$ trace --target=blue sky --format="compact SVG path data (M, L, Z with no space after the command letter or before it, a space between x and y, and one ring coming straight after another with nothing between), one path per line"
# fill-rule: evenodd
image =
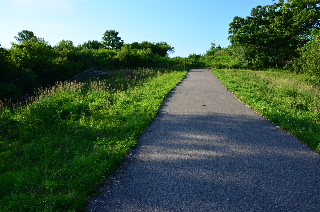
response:
M101 41L102 34L107 30L116 30L125 43L140 42L144 41L155 42L165 41L175 48L175 52L172 56L179 56L186 57L190 54L204 54L210 47L212 42L225 47L229 45L228 36L229 24L235 16L245 17L250 15L251 9L259 5L265 5L272 4L273 0L0 0L0 42L3 47L10 48L15 36L22 30L29 30L34 32L36 36L43 38L53 46L62 40L72 40L76 46L89 40L96 40Z

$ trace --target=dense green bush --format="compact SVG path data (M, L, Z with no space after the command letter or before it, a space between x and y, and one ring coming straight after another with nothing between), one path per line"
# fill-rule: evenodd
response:
M120 66L121 66L125 68L148 67L152 66L152 64L155 64L156 55L153 54L150 48L146 49L134 49L129 46L123 46L120 51L117 52L117 56L116 57L119 61Z
M316 80L316 84L320 84L320 31L318 30L314 30L312 34L312 40L308 43L302 48L301 47L300 52L301 56L299 58L295 59L291 65L291 67L295 72L302 73L306 73L310 75L312 79L310 80Z
M14 44L12 49L10 49L10 53L12 62L16 67L19 70L30 72L37 77L37 82L40 86L44 86L51 83L53 81L58 80L56 75L54 72L53 62L52 62L55 57L53 49L49 44L42 39L36 38L32 38L20 44Z
M17 86L15 82L18 79L16 78L17 74L16 72L13 68L9 58L10 54L9 50L6 49L1 47L1 44L0 47L0 100L5 98L8 97L16 97L21 95L22 93L21 88Z
M169 53L173 52L174 48L164 42L155 43L147 42L127 44L122 45L123 42L116 31L107 31L109 36L103 35L104 42L94 41L89 41L76 47L71 40L63 40L53 47L42 38L37 38L32 31L23 30L15 37L17 41L10 49L0 48L0 100L11 98L16 99L26 94L31 94L40 87L46 87L54 85L57 81L66 81L87 70L93 68L103 71L124 68L131 69L141 67L164 68L177 65L176 62L181 62L168 57ZM121 42L117 47L106 46L106 41L113 45L113 42Z
M203 55L200 59L201 63L206 67L218 69L225 68L245 68L247 67L247 63L243 61L240 60L238 56L236 56L237 54L234 49L235 48L231 46L224 48L215 45L215 43L211 43L211 48L207 51L205 55Z
M171 46L165 42L152 43L150 42L145 41L140 43L136 42L135 42L131 44L126 44L129 45L131 48L136 49L144 50L146 49L150 49L152 53L153 53L159 56L165 57L169 55L169 54L174 52L174 47Z
M245 63L241 63L241 62L238 57L237 57L233 55L222 55L220 56L203 56L201 60L206 66L207 67L216 69L229 68L235 69L240 68L245 68L247 67Z
M190 54L187 59L186 61L187 65L193 68L200 68L205 67L205 65L202 61L201 58L204 57L200 54Z

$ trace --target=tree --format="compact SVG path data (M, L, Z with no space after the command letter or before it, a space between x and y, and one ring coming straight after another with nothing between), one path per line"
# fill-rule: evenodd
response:
M203 62L201 61L202 55L200 54L190 54L187 59L187 60L190 64L192 68L199 68L204 66Z
M116 49L122 49L120 48L124 45L124 41L120 39L122 38L118 36L119 33L117 31L113 30L108 30L103 34L102 41L103 45L107 48Z
M96 49L96 50L104 47L104 45L100 42L96 40L90 40L86 42L81 45L79 45L79 48L84 49Z
M174 52L174 47L171 46L165 42L152 43L147 41L144 41L140 43L136 42L129 44L132 49L136 49L143 50L151 49L152 53L153 53L160 56L165 57L169 55L169 54Z
M64 49L71 50L75 50L75 45L74 47L73 41L69 40L64 40L60 41L57 45L54 46L55 49L64 50Z
M35 34L32 31L24 30L20 32L19 32L17 36L14 37L18 42L19 43L21 44L22 43L33 38L36 38Z
M159 55L164 57L170 55L168 54L174 53L174 47L171 46L165 42L158 42L157 44L156 42L154 49L153 47L153 52Z
M41 38L34 37L27 40L20 44L13 44L13 48L10 50L11 56L11 61L19 71L27 73L34 79L34 84L39 83L40 86L45 86L53 82L57 81L57 76L53 69L53 64L52 62L55 56L54 52L49 44ZM31 80L27 83L31 84ZM32 86L29 87L32 88Z
M211 43L211 45L210 49L206 52L206 56L215 56L215 55L217 52L222 50L221 46L220 45L218 46L217 47L215 43Z
M18 82L19 78L23 73L20 72L16 69L14 67L10 60L10 50L1 47L1 44L0 46L0 102L1 104L1 100L20 97L23 93L22 94L21 84ZM23 78L28 80L28 76L22 76L25 77Z
M301 47L309 41L311 30L315 28L320 28L319 17L320 17L319 0L307 0L303 1L299 0L287 0L285 4L285 0L279 0L279 2L272 5L260 6L252 9L251 15L245 18L235 17L229 28L229 38L232 44L238 52L241 52L242 58L248 62L248 64L257 67L282 67L287 64L287 62L298 56L297 49Z

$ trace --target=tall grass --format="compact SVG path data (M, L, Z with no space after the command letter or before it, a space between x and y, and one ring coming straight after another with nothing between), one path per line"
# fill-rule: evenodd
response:
M302 140L314 149L320 152L320 88L306 84L306 79L307 75L301 74L297 74L281 70L282 71L262 71L240 70L214 70L215 75L242 101L244 102L264 116Z
M119 165L130 148L135 146L139 137L154 118L164 98L183 78L187 72L167 70L157 71L144 69L132 71L122 71L122 77L117 76L105 81L95 81L84 83L71 83L58 85L40 94L36 101L28 105L14 109L2 108L0 115L0 211L82 211L89 195L96 191L98 186L103 183L110 173Z

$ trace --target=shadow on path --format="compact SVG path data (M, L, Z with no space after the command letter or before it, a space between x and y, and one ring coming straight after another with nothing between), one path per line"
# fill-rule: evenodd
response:
M239 211L320 211L320 156L293 137L278 129L274 125L251 111L233 114L228 112L213 112L220 110L205 109L211 105L196 101L189 106L195 114L179 112L173 112L171 101L177 99L176 95L180 95L184 92L177 90L168 98L158 116L141 138L139 145L128 158L128 162L110 179L102 189L102 194L93 197L87 211L217 211L221 212L228 211L234 212ZM229 111L226 106L220 111ZM201 110L205 110L202 116Z

